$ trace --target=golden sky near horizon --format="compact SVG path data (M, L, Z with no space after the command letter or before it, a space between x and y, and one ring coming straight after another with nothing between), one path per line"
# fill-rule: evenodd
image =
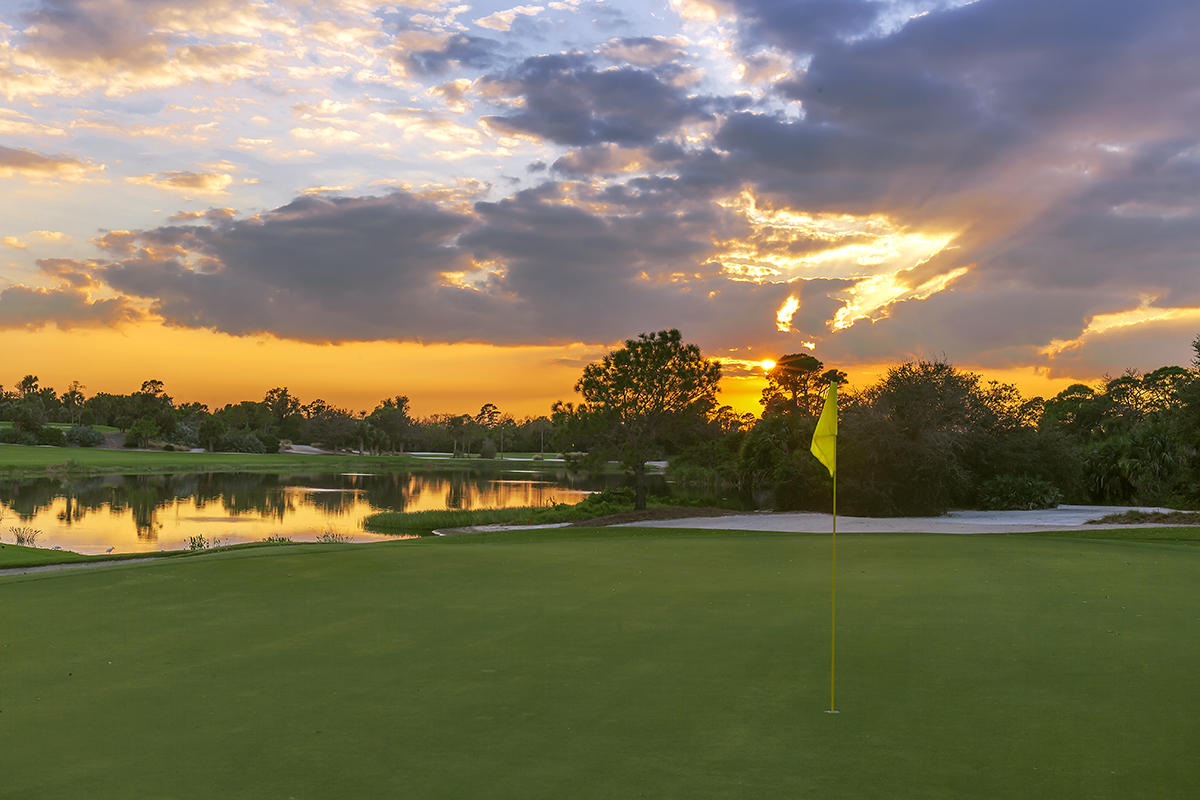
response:
M353 411L368 411L384 398L400 394L409 396L413 414L472 413L488 401L516 417L546 415L556 400L578 401L573 388L585 364L602 356L608 349L581 345L542 347L499 347L478 344L428 345L382 342L317 345L265 337L241 337L147 323L128 330L96 330L83 337L52 328L4 333L6 373L0 383L10 389L24 374L37 374L41 385L64 391L71 381L80 381L89 396L97 392L127 393L137 390L145 379L163 380L167 392L178 402L200 401L213 408L245 399L259 400L270 387L285 386L305 403L318 398ZM765 384L759 369L723 378L720 401L742 412L760 413L759 397ZM1049 379L1028 369L987 372L986 378L1015 383L1028 395L1052 396L1070 383L1069 379ZM860 388L880 378L890 364L868 364L849 371L850 386Z

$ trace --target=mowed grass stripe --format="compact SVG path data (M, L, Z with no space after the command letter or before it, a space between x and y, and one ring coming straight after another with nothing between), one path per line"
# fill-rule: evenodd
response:
M1199 727L1200 548L1186 544L1023 536L839 535L839 716L823 714L828 700L828 536L612 530L488 536L343 547L311 545L226 553L159 565L0 579L5 625L0 708L5 768L0 794L31 796L282 797L1073 797L1189 797L1200 775L1193 753Z

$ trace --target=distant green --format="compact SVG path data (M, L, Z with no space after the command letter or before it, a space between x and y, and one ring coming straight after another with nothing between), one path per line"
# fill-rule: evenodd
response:
M46 469L95 473L265 471L283 472L310 469L329 471L354 468L368 468L378 470L407 469L431 463L411 456L312 455L284 453L274 454L204 453L0 445L0 475L20 476L45 474ZM478 460L447 460L437 462L439 467L458 465L476 467L485 462Z
M825 535L570 528L356 545L264 547L155 563L0 578L3 667L0 704L4 772L0 795L15 797L808 798L1185 798L1200 784L1200 679L1200 530L1178 531L1166 542L1145 531L1072 535L842 535L838 537L838 715L826 714L829 684L829 537Z
M350 470L398 470L435 467L439 469L511 469L519 465L524 468L542 466L545 462L513 461L510 457L493 459L414 456L410 454L379 456L346 454L336 455L281 453L261 454L210 452L203 453L92 448L27 446L0 444L0 477L20 477L44 475L48 471L71 471L95 474L114 473L223 472L242 471L277 472L318 469L323 471ZM548 468L563 468L560 461L544 464ZM618 472L617 465L607 464L603 471Z

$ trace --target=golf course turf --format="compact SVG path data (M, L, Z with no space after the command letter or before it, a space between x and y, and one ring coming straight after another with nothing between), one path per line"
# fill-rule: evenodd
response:
M1055 535L839 534L837 715L827 714L829 688L829 536L632 529L572 529L370 544L263 547L155 563L0 577L0 759L0 797L873 798L1193 798L1200 781L1200 538L1191 530Z

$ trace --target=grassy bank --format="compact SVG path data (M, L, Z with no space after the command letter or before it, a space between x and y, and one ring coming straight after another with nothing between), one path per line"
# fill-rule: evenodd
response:
M97 556L83 555L69 551L30 547L0 542L0 569L104 561L150 556L146 553Z
M209 453L120 450L85 448L38 447L0 444L0 475L7 477L21 477L43 475L50 471L94 474L117 473L230 472L242 471L281 472L312 470L329 471L381 471L429 467L432 462L405 455L391 456ZM476 468L489 462L481 460L448 459L435 462L440 467Z
M578 503L531 507L433 510L417 512L381 512L368 516L363 523L365 529L376 533L425 535L439 529L486 525L535 525L582 521L633 509L632 496L622 492L604 492L587 496Z
M159 564L1 578L6 620L0 719L6 731L4 790L15 797L142 796L605 798L620 797L758 798L767 797L1190 798L1200 774L1192 749L1200 729L1200 594L1200 546L1194 541L1153 542L1145 530L1114 539L1055 536L840 535L839 539L838 716L828 715L829 540L827 536L620 529L571 529L354 546L308 545L227 552Z

